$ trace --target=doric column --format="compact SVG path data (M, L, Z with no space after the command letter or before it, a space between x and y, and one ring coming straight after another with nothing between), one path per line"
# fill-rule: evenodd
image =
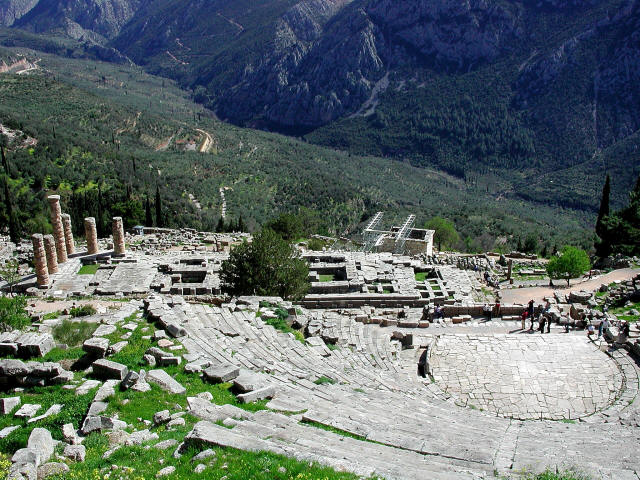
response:
M57 255L57 259L59 263L63 263L67 261L67 254L64 230L61 217L60 199L60 195L50 195L48 199L51 211L51 222L54 230L53 234L55 239Z
M65 241L67 253L69 255L75 254L75 246L72 229L71 218L69 214L62 214L61 216L63 225Z
M87 250L88 254L97 254L99 249L98 248L98 242L97 235L96 222L94 217L89 217L84 219L85 235L87 243Z
M114 250L114 254L117 256L125 256L125 239L123 225L123 221L121 217L113 217L112 232L113 236Z
M58 268L57 255L55 241L53 235L46 235L43 237L44 241L44 246L46 254L47 263L48 269L48 274L53 274L58 272Z
M33 250L34 256L34 262L36 273L38 287L45 288L49 286L49 279L46 254L44 244L44 240L42 234L34 234L32 237Z

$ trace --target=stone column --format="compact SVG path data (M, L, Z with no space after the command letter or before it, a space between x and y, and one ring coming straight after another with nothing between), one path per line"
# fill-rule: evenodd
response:
M87 250L88 254L97 254L99 250L98 246L97 235L96 222L94 217L89 217L84 219L85 235L87 243Z
M54 232L55 244L56 242L57 259L59 263L65 263L67 260L67 254L64 231L61 216L60 199L60 195L52 195L48 197L51 210L51 220Z
M46 288L49 284L49 279L46 254L44 244L44 240L42 234L34 234L32 237L33 250L34 256L34 263L36 272L37 284L39 288Z
M63 225L67 254L70 255L75 254L75 246L72 229L71 218L69 214L62 214L61 216Z
M113 235L114 251L115 256L125 256L125 239L123 225L123 221L121 217L113 217L112 232Z
M48 269L48 274L53 274L58 272L58 268L57 255L55 241L53 235L44 235L44 246L46 254L47 263Z

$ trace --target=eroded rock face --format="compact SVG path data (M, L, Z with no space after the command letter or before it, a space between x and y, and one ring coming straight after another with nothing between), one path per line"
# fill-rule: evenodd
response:
M61 0L53 1L48 0L44 1L34 1L31 9L15 22L14 26L39 33L61 31L74 38L89 38L100 43L118 33L124 24L128 22L137 10L143 6L146 0L113 0L99 1Z
M220 114L233 118L248 118L261 110L269 122L289 126L318 126L357 110L371 95L376 85L389 69L399 64L418 61L431 63L455 71L492 59L509 49L514 39L522 35L519 6L497 6L482 0L468 2L413 0L405 1L381 0L369 2L303 1L293 7L279 20L275 35L274 50L267 52L259 64L247 66L230 95L219 103Z
M11 26L17 20L27 13L37 4L39 0L6 0L0 3L0 26Z

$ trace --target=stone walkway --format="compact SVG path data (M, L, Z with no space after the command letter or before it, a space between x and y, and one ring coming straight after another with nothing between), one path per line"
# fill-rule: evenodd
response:
M594 414L611 404L619 394L622 387L622 378L616 363L583 336L550 334L521 336L505 335L482 336L474 335L443 335L437 339L430 355L431 372L437 384L461 404L511 418L524 419L575 419Z

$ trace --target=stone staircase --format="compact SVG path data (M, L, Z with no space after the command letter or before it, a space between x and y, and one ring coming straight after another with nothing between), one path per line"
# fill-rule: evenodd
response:
M179 339L192 355L211 362L230 364L253 372L275 389L275 397L266 405L271 411L257 412L240 421L227 418L224 423L229 429L206 420L198 424L187 440L250 450L266 450L306 460L312 460L364 476L375 474L387 478L473 479L493 478L494 471L504 474L514 474L525 468L536 471L577 466L598 478L638 480L640 469L640 431L633 423L637 409L637 366L622 351L612 354L625 374L627 387L611 410L590 418L590 422L566 423L551 421L517 421L458 406L428 379L418 377L416 361L421 352L414 349L403 350L390 329L362 323L336 313L329 316L338 349L329 349L320 336L302 343L292 335L280 332L268 325L251 310L165 301L154 313L184 328L188 335ZM341 435L340 430L357 438ZM426 336L419 341L428 344Z

